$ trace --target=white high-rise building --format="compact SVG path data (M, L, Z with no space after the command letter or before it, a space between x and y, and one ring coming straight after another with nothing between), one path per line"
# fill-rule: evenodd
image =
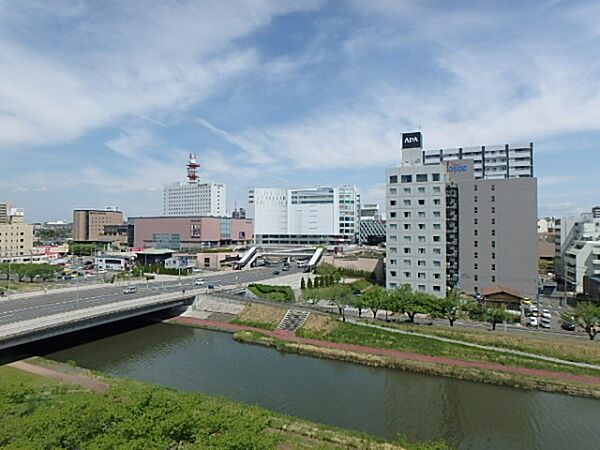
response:
M201 184L198 179L197 171L199 167L195 154L190 154L190 158L187 166L187 181L174 183L164 187L164 199L163 216L207 216L222 217L226 216L226 186L221 183L206 182Z
M358 231L359 219L360 197L354 186L344 186L340 187L320 186L322 187L294 189L256 188L249 190L248 203L248 216L254 219L256 244L326 244L351 243L355 241Z

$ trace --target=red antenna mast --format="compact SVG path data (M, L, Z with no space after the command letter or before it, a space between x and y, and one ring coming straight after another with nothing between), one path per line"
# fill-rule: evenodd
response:
M190 183L195 183L198 181L199 177L197 173L198 169L199 169L200 165L197 161L196 153L189 153L189 160L187 166L187 178Z

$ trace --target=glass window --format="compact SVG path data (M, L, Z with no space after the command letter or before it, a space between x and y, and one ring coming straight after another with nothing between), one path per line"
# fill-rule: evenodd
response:
M422 206L425 205L425 200L423 199L419 199L418 202L418 204Z
M389 178L389 183L392 184L398 183L398 176L396 175L391 175Z
M440 174L438 173L432 173L432 181L440 181Z
M412 175L401 175L401 182L404 183L408 183L412 182Z
M411 276L411 272L404 272L404 276L407 278L410 278Z
M427 182L428 179L427 174L417 174L416 177L416 182Z

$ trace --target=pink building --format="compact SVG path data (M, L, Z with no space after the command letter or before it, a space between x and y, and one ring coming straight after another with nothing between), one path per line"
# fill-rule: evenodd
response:
M134 248L170 248L176 250L198 248L207 248L228 245L243 245L250 244L253 240L253 219L234 219L226 217L200 217L196 216L178 217L137 217L128 219L134 226Z

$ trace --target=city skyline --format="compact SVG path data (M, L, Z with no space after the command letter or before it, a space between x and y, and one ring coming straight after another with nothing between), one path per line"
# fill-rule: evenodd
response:
M576 214L598 204L599 190L593 174L600 161L600 68L600 7L593 2L506 2L493 6L459 2L450 7L443 2L369 2L368 8L360 2L289 2L252 1L222 4L182 3L180 8L171 8L168 3L115 3L108 9L89 2L7 2L0 4L0 100L0 154L2 199L25 209L29 222L70 218L74 208L117 205L128 215L155 215L161 213L163 185L184 179L187 153L198 153L201 180L227 184L230 209L245 205L247 189L254 186L293 187L355 183L364 202L384 202L385 168L400 162L400 133L422 129L425 149L534 142L535 174L539 179L539 216Z

